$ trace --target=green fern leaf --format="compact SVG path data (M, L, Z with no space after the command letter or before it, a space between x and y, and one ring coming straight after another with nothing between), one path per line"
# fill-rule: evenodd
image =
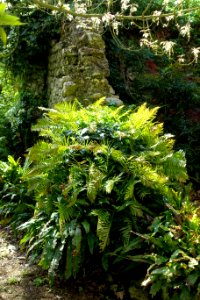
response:
M96 198L97 194L99 191L101 187L103 178L104 178L104 174L98 169L96 168L94 164L91 164L90 168L89 169L89 175L87 181L87 196L91 203L95 203L94 202Z
M113 189L115 184L117 184L121 180L123 173L119 174L118 176L114 176L112 179L108 179L104 184L104 188L107 194L110 194L111 193Z
M134 188L136 183L138 183L138 179L137 181L133 175L129 180L126 186L125 190L125 194L124 199L127 200L134 198Z
M87 235L90 231L90 223L86 220L85 220L81 223Z
M186 172L186 164L185 155L183 151L182 150L176 151L178 152L168 154L167 156L163 158L163 165L165 174L171 178L171 179L175 179L179 182L186 182L186 181L188 178L188 176Z
M65 199L61 198L63 197L58 197L57 199L56 206L58 207L59 221L60 229L62 232L62 229L66 222L69 222L75 215L76 217L76 210L74 206L69 206Z
M109 212L102 209L98 209L91 211L91 215L94 215L98 217L97 228L97 235L99 239L99 244L101 251L104 251L106 247L109 243L109 237L112 224L112 221L113 217Z
M46 238L45 245L44 243L43 250L41 260L40 259L39 265L43 267L44 269L48 269L51 263L58 240L57 230L55 229L50 232Z
M144 104L140 106L136 112L131 114L129 117L129 121L131 125L131 127L136 128L134 129L139 129L144 127L149 121L150 124L155 117L159 108L160 107L156 107L152 109L148 109L146 105L146 103L144 103Z
M125 168L126 164L126 158L123 153L122 151L114 149L115 148L111 148L110 150L110 154L113 160L119 163Z
M90 231L87 235L87 241L90 253L93 254L96 242L96 236L91 232Z
M126 225L122 228L120 230L122 234L122 237L123 243L125 247L129 245L130 239L132 228L132 221L130 219L126 218L125 218L123 223Z

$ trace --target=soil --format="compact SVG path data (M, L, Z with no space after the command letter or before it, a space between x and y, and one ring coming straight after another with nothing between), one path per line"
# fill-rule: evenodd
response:
M103 299L107 300L114 299L105 295L105 286L89 282L85 286L78 282L75 286L72 282L65 286L57 284L52 288L49 287L46 274L37 266L29 263L24 253L20 250L18 241L13 236L13 234L9 227L4 227L0 226L0 300L57 300L91 300L89 299L98 300Z

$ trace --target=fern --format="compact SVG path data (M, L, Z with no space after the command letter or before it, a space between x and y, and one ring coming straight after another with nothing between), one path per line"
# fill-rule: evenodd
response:
M148 109L145 103L138 108L137 112L133 113L129 115L129 119L127 125L130 127L134 128L135 130L140 129L148 128L148 122L150 125L152 121L157 113L158 109L158 107L152 109Z
M119 231L121 231L123 243L126 248L128 246L130 242L131 234L133 227L132 221L130 219L126 218L125 217L124 224L125 226L121 228L121 230Z
M97 235L99 239L99 244L101 251L104 251L106 247L109 243L109 237L112 224L112 222L113 216L107 211L100 209L98 210L94 210L90 213L93 215L94 215L98 217L97 228Z
M132 176L129 180L126 186L125 191L125 195L124 199L126 200L130 199L134 199L135 198L134 193L134 188L136 183L138 183L138 180L134 179L136 178Z
M112 191L115 185L115 184L119 183L122 179L122 175L123 175L122 173L117 176L115 176L111 179L106 180L104 184L104 188L107 194L110 194Z
M185 160L185 156L182 150L180 150L175 153L168 155L164 158L163 159L163 167L165 171L165 172L170 178L174 179L179 182L183 182L184 184L188 178L187 174L185 172L186 164Z
M31 253L38 256L42 265L49 270L51 281L61 269L65 278L75 277L88 260L88 253L92 255L101 254L104 261L109 262L110 252L120 256L115 260L120 262L120 257L132 257L132 261L147 261L147 254L150 250L149 244L159 247L168 241L165 235L166 242L153 236L159 233L150 234L152 220L158 215L164 218L166 211L170 211L169 220L175 211L180 212L183 184L187 177L185 166L185 158L183 152L173 150L174 140L170 134L163 134L163 125L154 121L158 108L147 108L146 103L137 109L121 107L117 108L103 106L103 98L84 109L78 102L56 104L55 109L44 109L44 117L33 126L33 130L39 133L40 139L34 146L30 148L27 157L27 166L22 180L27 180L29 191L34 191L36 204L34 215L30 222L21 227L25 230L25 236L21 243L29 243ZM175 210L168 209L169 205ZM136 251L137 257L132 255Z
M94 202L99 191L101 187L103 178L104 178L104 174L98 169L96 168L94 164L91 164L90 168L89 166L89 171L87 183L87 196L89 200L93 203Z

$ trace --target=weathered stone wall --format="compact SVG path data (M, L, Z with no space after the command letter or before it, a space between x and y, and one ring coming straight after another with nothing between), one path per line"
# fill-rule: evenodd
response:
M85 27L81 25L78 19L65 26L59 42L53 41L49 56L48 74L47 83L47 97L49 101L49 107L60 101L68 101L73 100L76 98L84 104L86 105L98 99L103 96L107 96L107 101L120 101L117 96L114 96L115 92L109 84L107 78L109 75L109 69L108 62L105 55L105 45L100 31L93 29L89 22L85 23Z

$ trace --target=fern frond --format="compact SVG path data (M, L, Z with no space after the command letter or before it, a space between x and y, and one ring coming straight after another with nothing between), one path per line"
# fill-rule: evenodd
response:
M99 239L99 244L101 251L104 251L106 247L109 243L109 237L112 224L113 216L108 211L101 209L96 209L91 212L91 215L94 215L98 217L97 228L97 235Z
M133 175L129 180L125 188L125 194L124 199L126 200L134 198L134 188L136 183L138 183L138 179L137 181Z
M185 155L183 151L181 150L178 151L173 153L168 154L167 156L162 159L163 163L164 173L172 179L174 179L178 181L179 182L187 182L185 181L189 178L188 177L186 170L186 164Z
M125 167L126 163L126 158L123 153L122 151L114 149L115 148L111 148L110 150L110 154L113 160L119 163L124 167Z
M164 135L157 137L154 142L150 145L150 149L153 149L154 151L158 151L163 154L166 153L166 154L172 151L175 142L174 137L174 136L170 134L164 134Z
M129 116L129 121L132 127L136 129L142 128L147 122L152 122L156 115L159 108L160 107L156 107L152 109L148 109L146 103L145 103L139 107L136 112L135 112L130 115Z
M135 176L137 173L137 176L144 186L149 187L156 189L160 189L161 190L163 185L164 185L168 182L168 178L165 174L159 173L157 171L154 166L151 166L151 164L149 162L145 161L144 157L138 157L134 159L133 158L130 162L129 160L129 169L131 173Z
M120 230L122 234L122 238L124 246L127 247L130 241L131 231L133 230L132 226L132 222L129 218L125 218L123 222L125 226L122 228Z
M121 180L123 173L120 174L116 176L115 176L111 179L106 180L106 182L104 184L104 188L107 194L110 194L111 193L113 189L115 184L117 184Z
M105 97L101 97L101 98L91 105L91 107L95 107L100 108L102 105L103 103L104 105Z
M75 215L76 217L76 210L74 206L68 204L62 197L58 197L57 199L56 206L58 207L59 219L60 230L62 231L65 223L70 221Z
M97 193L98 193L101 187L103 178L104 178L104 174L93 164L92 163L89 169L89 174L87 180L87 196L89 200L93 203L95 201Z
M143 217L143 207L138 201L137 202L135 198L132 202L132 204L130 206L131 215L134 217L134 216L137 217Z

